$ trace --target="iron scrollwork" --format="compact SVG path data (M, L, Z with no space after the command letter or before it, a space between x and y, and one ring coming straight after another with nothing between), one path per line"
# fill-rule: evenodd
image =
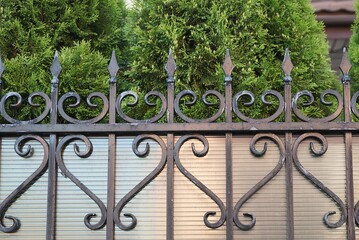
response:
M272 179L275 177L282 168L285 162L285 148L283 143L281 139L277 136L273 134L257 134L252 138L250 145L250 150L253 155L257 157L263 156L267 151L267 142L265 142L262 150L258 150L256 146L259 140L268 139L276 143L279 148L279 154L280 152L279 160L277 164L270 173L269 173L260 181L245 194L244 194L236 204L234 208L234 223L239 229L247 231L251 229L255 226L256 222L256 218L254 214L250 213L243 213L244 217L249 217L252 223L248 224L243 224L238 217L240 208L244 205L247 200L249 199Z
M333 90L327 90L323 92L320 96L320 102L325 105L329 106L333 105L333 102L324 100L328 96L334 96L336 99L338 104L336 109L335 112L330 115L326 117L317 119L318 118L313 118L306 116L302 114L298 107L298 102L301 97L305 96L309 97L309 101L302 104L304 106L302 107L307 107L313 104L314 102L314 97L312 93L306 90L304 90L299 92L293 97L293 101L292 103L293 107L293 111L298 118L304 121L309 122L329 122L337 118L340 114L343 108L343 99L342 97L337 91Z
M306 133L298 137L295 142L293 146L293 160L296 167L302 175L306 177L310 181L319 189L332 199L337 205L341 211L341 215L339 220L337 222L333 223L329 221L329 216L336 214L336 211L330 211L324 214L323 220L327 227L332 228L337 228L341 226L346 222L347 216L347 212L345 204L336 194L327 187L320 181L311 173L305 169L299 160L298 155L298 147L304 140L309 139L313 139L321 145L321 150L316 150L313 142L310 143L310 149L312 153L316 156L321 156L326 153L328 148L328 144L326 138L322 135L318 133Z
M42 137L35 135L25 135L18 138L15 143L14 148L16 153L20 156L26 158L30 158L33 154L33 148L28 144L26 149L24 149L25 145L31 140L37 141L42 145L44 152L43 159L40 166L16 189L0 204L0 231L7 233L12 233L18 231L20 228L21 223L19 219L15 217L5 215L7 211L15 201L35 183L46 171L48 166L49 152L49 148L47 143ZM4 222L4 218L8 219L12 221L12 226L5 226Z
M204 222L206 226L213 229L218 228L222 226L226 220L225 206L219 197L194 176L185 168L181 162L179 155L180 150L184 143L191 139L195 139L200 141L203 145L203 149L200 151L196 150L194 143L192 143L192 151L196 157L204 157L208 153L209 149L209 145L208 141L204 136L200 135L185 135L180 138L177 142L174 149L174 155L175 163L178 168L182 174L194 184L202 191L214 201L219 208L221 213L220 217L217 221L213 223L207 219L211 216L216 216L216 211L210 211L206 212L203 218Z
M101 113L97 116L91 119L83 120L79 120L71 117L65 112L64 108L64 104L65 100L72 98L76 98L76 102L73 104L68 105L73 108L78 107L81 101L81 97L77 93L73 92L70 92L65 94L59 99L58 104L58 110L60 115L69 122L71 123L80 124L86 124L99 122L100 120L104 118L107 113L109 107L108 104L108 100L106 96L102 93L98 92L91 93L87 98L87 104L89 107L96 108L99 106L91 101L94 98L99 98L102 100L103 104Z
M278 101L278 106L276 112L274 113L270 116L266 118L260 119L254 119L247 116L241 112L238 105L238 101L244 96L250 97L250 101L243 104L245 106L251 106L254 104L255 98L254 94L252 92L244 90L239 92L234 96L232 101L233 109L234 113L242 120L248 122L270 122L274 120L280 116L284 109L284 99L282 95L278 92L274 90L269 90L264 92L261 97L262 102L266 105L272 105L273 103L265 99L269 96L274 96Z
M180 118L187 122L191 123L196 122L200 123L207 122L212 122L218 119L224 111L225 107L225 102L224 98L219 92L212 90L206 91L202 97L202 99L203 103L207 106L212 106L216 104L208 101L208 96L212 96L216 97L219 101L219 106L217 112L212 116L206 119L194 119L189 117L184 114L183 113L180 108L180 99L186 96L191 96L193 101L185 102L185 105L189 106L193 106L197 101L197 96L193 91L189 90L182 90L176 97L174 102L175 104L175 111Z
M165 166L167 161L167 157L166 153L167 149L165 144L163 140L159 136L155 135L140 135L135 138L132 145L133 152L139 157L143 158L147 157L150 152L150 147L149 143L146 143L145 149L142 151L139 150L139 145L147 139L153 140L159 144L161 148L161 159L159 163L153 171L149 174L129 192L122 198L116 206L114 210L114 220L117 226L121 229L127 231L131 230L135 228L137 224L137 217L130 213L123 213L124 216L131 219L131 223L128 225L124 224L121 219L121 213L123 209L126 205L128 203L144 188L154 179L160 174Z
M359 118L359 111L357 105L357 101L359 96L359 92L356 92L353 96L351 100L351 107L352 111L357 118Z
M0 102L0 107L2 116L10 123L17 124L33 124L41 122L48 114L50 110L51 106L50 99L45 93L41 92L35 92L29 95L28 100L29 105L32 107L41 107L41 104L36 104L33 100L38 97L42 98L45 102L44 109L41 114L37 117L33 119L24 121L12 118L6 111L6 104L7 100L11 98L15 98L16 99L16 103L10 104L10 107L14 108L18 108L22 105L23 100L22 96L19 93L15 92L9 92L3 96Z
M106 207L102 201L89 189L73 175L70 171L66 166L63 158L62 153L64 149L67 145L76 140L80 140L86 145L86 149L82 152L79 147L75 142L74 147L74 151L76 155L82 158L86 158L90 156L92 152L93 148L91 141L87 137L83 135L70 135L63 138L59 143L56 150L56 160L59 168L64 176L68 178L74 183L87 195L97 204L101 212L101 217L99 221L95 224L91 224L91 219L98 215L94 213L87 214L84 218L84 223L89 229L94 230L102 229L105 225L107 216Z
M126 114L123 110L121 105L122 101L126 98L132 98L133 100L132 102L128 102L127 105L129 107L133 107L137 105L138 103L138 94L132 91L126 91L121 93L118 97L116 101L116 110L119 116L124 120L130 123L153 123L157 121L162 118L167 109L167 101L164 95L161 93L157 91L151 91L146 94L144 98L145 98L145 102L147 106L151 106L153 107L157 105L158 104L150 102L150 97L156 97L160 99L161 103L161 109L156 115L149 119L141 120L136 119L132 118Z

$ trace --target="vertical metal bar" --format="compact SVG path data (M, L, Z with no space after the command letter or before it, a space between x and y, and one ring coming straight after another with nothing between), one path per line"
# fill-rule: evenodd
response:
M232 149L233 133L226 133L225 147L226 155L226 207L227 205L226 212L226 240L233 240L233 162ZM226 123L232 123L232 81L231 74L234 67L230 57L229 50L227 49L225 60L222 67L224 71L225 75L225 113Z
M116 147L117 143L115 134L109 134L108 143L108 168L107 191L107 214L106 237L107 240L114 240L115 236L114 213L115 203L116 171L116 154L117 150ZM117 83L116 76L118 72L119 68L114 50L112 54L108 69L110 73L109 90L109 124L115 124L116 120L116 112L115 105L116 101Z
M353 178L352 147L352 133L350 132L346 132L345 135L345 147L346 169L346 192L348 217L347 224L347 235L348 235L347 239L351 239L352 240L356 239L355 236L355 232L354 211L354 193Z
M354 197L353 174L353 168L352 145L352 132L345 132L345 150L346 172L346 199L348 215L347 224L347 239L355 239L355 233L354 210ZM349 72L351 68L351 65L349 61L347 53L344 47L342 60L340 64L340 68L343 74L342 81L343 85L344 97L344 122L351 122L351 106L350 104L351 100L350 91L350 81Z
M286 176L286 188L287 210L287 239L290 240L294 239L294 217L293 194L293 174L292 151L292 141L293 137L291 132L285 132L285 150L286 160L285 164ZM291 95L291 84L292 80L290 76L291 71L293 68L288 49L286 49L285 55L282 66L283 71L285 75L284 79L285 109L285 123L292 123Z
M2 97L2 95L3 83L1 78L3 73L5 69L3 64L2 62L1 55L0 58L0 101ZM0 166L1 168L2 154L2 148L3 146L2 137L0 137ZM0 111L1 113L1 109L0 107Z
M290 239L294 239L294 217L293 196L293 174L292 153L292 133L286 133L285 136L285 142L286 150L285 148L286 160L286 184L287 212L287 222L288 226L287 233L287 239L292 240Z
M108 145L108 173L107 206L107 216L106 235L106 239L109 240L113 240L115 235L114 223L113 214L114 216L115 200L115 183L116 161L116 135L114 134L109 134Z
M48 178L48 184L47 207L47 212L46 235L46 240L52 240L56 239L56 212L57 190L57 165L55 157L56 148L57 144L57 138L56 134L50 134L49 145L49 155ZM58 59L58 55L57 51L56 51L53 63L50 69L52 73L53 78L51 82L51 100L50 123L54 125L57 123L57 117L58 111L57 107L58 99L58 92L59 80L58 78L61 71L61 67Z
M174 133L168 133L167 136L167 209L166 240L174 240L174 155L173 157L174 151ZM167 99L168 103L167 116L167 123L173 123L174 121L174 80L174 74L176 69L176 65L173 56L172 51L170 49L167 63L165 69L168 75L167 84Z
M174 238L174 156L173 158L174 150L173 152L174 144L174 135L173 133L169 133L168 135L167 133L167 212L166 239L169 240L173 240Z

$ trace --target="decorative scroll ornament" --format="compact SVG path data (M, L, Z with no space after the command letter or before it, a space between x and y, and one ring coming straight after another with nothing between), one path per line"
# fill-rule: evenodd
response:
M269 173L260 181L244 195L241 198L237 203L234 208L234 222L236 226L242 230L246 231L251 229L255 226L256 222L256 218L254 214L250 213L243 213L243 217L248 217L252 220L250 224L243 224L240 220L238 215L240 209L245 203L249 199L272 179L275 177L282 168L285 162L285 147L281 139L277 136L273 134L256 134L251 141L250 146L251 153L256 156L259 157L263 156L267 151L267 142L265 142L262 150L257 150L256 145L258 141L264 139L268 139L276 143L279 149L280 154L278 163L270 173Z
M324 99L328 96L333 96L336 98L337 102L337 107L335 112L328 116L323 118L311 118L306 116L302 114L298 107L298 102L300 98L304 96L309 97L309 101L305 103L302 103L303 107L307 107L313 104L314 102L314 97L312 93L306 90L304 90L299 92L293 97L293 101L292 103L293 107L293 111L298 118L304 121L309 122L329 122L337 118L340 114L343 108L343 99L342 97L337 91L333 90L327 90L322 93L320 97L320 100L322 104L329 106L333 105L333 102L327 101Z
M184 143L191 139L195 139L200 141L203 145L203 149L200 151L196 150L194 143L192 143L192 150L195 156L199 157L203 157L208 153L209 147L208 140L204 136L200 135L185 135L180 138L177 142L174 149L174 155L175 163L178 168L182 174L194 184L202 191L214 201L219 208L221 213L220 217L217 221L213 223L207 219L211 216L216 216L216 211L210 211L206 212L203 218L204 222L206 226L213 229L218 228L222 226L226 220L225 206L219 197L208 188L187 170L182 164L180 160L179 154L180 150Z
M94 230L102 229L105 225L107 216L106 207L102 201L90 190L74 176L66 166L63 159L62 153L68 144L76 140L80 140L86 145L86 149L84 151L80 151L79 147L75 142L74 147L74 151L76 155L82 158L86 158L90 156L92 152L93 148L91 141L85 136L81 135L70 135L63 138L59 143L56 150L56 161L63 175L68 178L74 183L86 194L97 204L100 209L101 213L101 217L99 221L95 224L91 224L91 219L98 215L94 213L87 214L84 218L84 223L89 229Z
M132 98L134 102L128 102L127 105L129 107L133 107L137 105L138 103L138 96L135 92L131 91L126 91L122 93L121 93L119 97L117 98L116 103L116 108L117 112L122 119L130 123L152 123L157 121L162 118L166 111L167 107L167 102L165 96L161 93L157 91L152 91L148 92L145 96L145 102L147 106L151 106L154 107L158 104L150 102L150 97L156 97L160 99L161 103L161 108L157 115L149 119L141 120L136 119L132 118L125 114L122 108L122 101L126 98Z
M293 160L296 167L302 175L306 177L310 181L319 189L331 198L338 206L341 211L341 215L339 220L335 223L331 223L329 220L329 216L337 213L334 211L330 211L324 214L323 219L324 223L330 228L337 228L341 226L346 222L347 216L347 212L345 204L337 195L328 188L312 174L307 170L303 166L299 160L298 155L298 147L304 140L309 139L313 139L322 145L321 150L316 150L313 142L310 143L310 149L312 153L316 156L321 156L327 152L328 144L326 138L322 135L318 133L306 133L298 137L295 142L293 146Z
M22 120L18 120L11 117L6 111L6 103L8 99L13 99L14 97L16 101L17 102L9 105L13 108L17 108L21 107L23 100L20 94L16 92L9 92L3 96L0 102L1 113L4 118L10 123L17 124L33 124L37 123L41 121L47 116L49 112L51 107L51 103L50 99L45 93L41 92L35 92L29 95L28 100L29 105L32 107L41 107L44 105L34 103L33 99L40 97L45 102L44 107L44 109L41 114L37 117L33 119L24 121Z
M150 147L149 143L146 143L146 148L142 151L139 150L139 145L146 140L150 139L155 141L160 145L162 154L161 159L159 163L155 169L148 175L128 193L124 196L116 206L114 210L114 220L117 226L121 229L126 231L131 230L136 227L137 222L137 218L133 214L129 213L124 213L123 216L131 219L131 223L129 225L125 225L122 221L120 216L123 209L126 205L129 202L144 188L154 179L158 176L163 169L166 164L167 158L166 152L167 152L166 146L162 139L156 135L140 135L135 138L132 145L133 152L139 157L143 158L147 157L150 152Z
M180 118L187 122L194 123L192 122L204 123L208 122L212 122L218 119L224 111L225 107L225 102L224 98L219 92L212 90L206 91L203 96L202 99L203 103L207 106L213 106L217 104L213 103L212 103L208 101L208 97L212 96L216 97L219 101L219 105L218 110L212 117L205 119L193 119L183 114L180 108L180 99L186 96L191 96L193 101L185 102L185 105L189 106L193 106L197 101L197 96L193 91L189 90L182 90L176 97L174 102L175 106L175 111Z
M58 110L60 115L69 122L71 123L82 124L87 124L94 123L98 122L104 118L107 112L109 107L107 98L103 93L97 92L91 93L87 98L87 105L92 108L98 108L98 105L92 102L93 97L94 98L99 98L101 99L103 104L101 113L97 116L91 119L85 120L74 119L67 114L66 113L64 109L64 103L67 99L74 98L75 98L76 102L74 104L70 104L69 107L75 108L79 106L81 101L81 97L77 93L73 92L70 92L65 94L59 99L58 104Z
M245 106L251 106L254 104L255 98L254 94L252 92L244 90L239 92L234 96L232 101L233 109L234 112L241 120L252 123L262 123L270 122L274 120L280 116L284 109L284 99L282 95L278 92L274 90L269 90L264 92L261 97L262 102L266 105L271 105L274 103L272 102L268 101L265 99L269 96L274 96L278 101L278 107L275 113L270 116L266 118L260 119L256 119L250 118L244 115L240 110L238 104L239 100L244 96L250 97L250 101L243 104Z
M12 233L18 231L20 228L20 221L17 217L9 216L5 215L7 211L16 200L24 193L45 173L47 169L49 156L49 148L47 143L42 137L34 135L23 135L16 140L14 147L16 153L20 156L26 158L30 158L33 153L33 148L29 144L25 150L24 148L25 144L32 140L38 141L42 146L44 151L44 155L41 164L34 173L33 173L6 198L0 205L0 231L7 233ZM12 226L5 226L4 222L4 218L8 219L12 221Z
M357 105L359 94L359 92L356 92L353 96L351 100L351 108L354 115L359 118L359 111Z
M355 206L354 210L354 214L355 220L357 225L359 225L359 201L358 201Z

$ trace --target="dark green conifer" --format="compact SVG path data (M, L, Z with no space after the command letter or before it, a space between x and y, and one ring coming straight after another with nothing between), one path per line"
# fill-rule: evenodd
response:
M318 93L325 89L338 87L338 82L330 67L329 61L328 46L326 42L322 24L316 21L313 10L308 0L281 1L277 0L230 0L224 1L190 0L183 1L179 0L136 0L134 5L133 14L134 27L132 31L132 57L130 77L139 84L140 90L150 90L154 89L165 91L166 85L165 81L166 77L163 67L166 61L168 49L172 48L177 63L176 82L177 90L191 89L199 93L209 89L223 89L224 76L221 67L226 49L230 49L233 62L235 66L233 73L234 94L242 89L252 91L258 98L265 90L272 89L283 92L283 74L281 70L281 65L286 47L290 49L291 57L294 67L292 72L293 86L293 93L304 89ZM262 118L271 113L273 108L265 108L257 105L248 112L253 118ZM316 117L326 115L325 110L317 105L304 109L309 116ZM202 117L209 111L196 109L196 115Z
M0 0L0 53L5 66L5 71L2 77L5 86L3 93L13 91L21 93L25 100L30 93L37 91L43 91L49 95L51 86L51 73L49 69L56 49L58 50L62 67L62 71L60 75L60 95L70 91L80 92L84 100L91 92L98 91L107 94L109 76L107 70L107 63L112 50L116 50L120 64L124 65L126 42L124 34L124 27L126 12L124 0L81 0L77 1L65 0L52 1L48 0L33 0L29 1L15 0ZM33 108L25 104L19 109L11 109L13 117L24 120L33 118L39 114L40 109ZM75 110L69 110L73 117L84 119L95 116L101 109L94 110L83 105Z

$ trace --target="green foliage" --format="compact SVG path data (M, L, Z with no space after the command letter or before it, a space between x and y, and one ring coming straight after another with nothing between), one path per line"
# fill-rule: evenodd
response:
M51 74L49 68L52 62L55 50L60 50L60 61L63 68L60 77L60 95L70 91L75 91L84 97L95 91L107 93L109 76L107 70L107 64L112 50L116 50L120 64L125 66L126 58L125 50L126 46L124 30L126 11L124 0L81 0L77 1L67 0L34 0L28 1L14 0L10 1L0 0L0 53L6 69L3 78L5 85L4 93L10 91L19 92L25 98L34 91L43 91L49 94L50 88ZM32 108L26 104L18 109L14 109L10 111L14 118L25 120L38 116L42 109ZM101 108L89 109L84 104L76 109L70 109L69 114L79 119L85 119L95 116L100 112Z
M319 94L323 89L335 88L339 86L334 74L330 69L327 44L324 36L322 24L316 21L309 0L282 1L278 0L235 0L219 1L197 0L155 0L151 1L136 0L131 18L134 23L132 33L132 58L129 76L143 91L158 90L165 92L166 86L166 74L163 67L167 59L167 51L171 48L174 52L177 65L176 82L177 91L190 88L200 94L209 89L220 89L223 93L224 78L221 65L223 61L226 48L230 49L233 62L235 66L233 77L234 94L241 90L250 90L257 96L269 89L283 90L283 75L281 68L285 47L289 47L294 68L292 73L293 83L293 93L305 89ZM273 108L263 108L260 104L250 109L247 113L256 118L262 118L273 112ZM310 116L322 116L326 114L324 109L315 106L304 111ZM196 110L195 117L202 117L207 115L209 111L203 107L195 106L186 113Z
M36 53L43 50L47 47L54 49L58 49L68 46L73 46L74 42L85 40L90 42L92 47L99 50L104 54L108 54L114 49L120 50L124 44L123 27L125 20L126 8L123 0L80 0L78 1L66 0L53 1L49 0L34 0L30 1L14 0L10 1L4 0L0 0L0 37L2 40L0 44L0 50L3 56L7 58L15 57L18 54L27 54Z
M356 18L354 23L352 27L352 31L353 33L350 40L349 49L349 54L352 66L351 70L350 75L352 79L351 86L352 92L354 92L359 91L359 4L357 0L355 6L356 14Z
M66 47L61 50L59 54L59 58L62 68L60 76L59 94L60 96L68 92L76 92L83 96L82 103L86 102L86 98L88 94L96 91L106 93L108 92L108 84L109 76L107 69L108 58L103 57L100 52L91 50L90 43L84 41L71 47ZM5 62L6 68L3 77L5 84L4 92L18 92L26 99L30 93L37 91L42 91L49 95L51 90L51 81L52 77L49 69L53 59L53 54L50 50L46 52L34 54L30 56L20 55ZM96 116L101 110L102 103L100 100L98 109L92 109L83 104L78 109L65 107L66 111L69 115L78 119L88 119ZM22 108L9 110L10 115L18 119L27 120L39 116L43 108L35 109L26 104L20 107ZM74 102L69 99L71 103L65 102L66 106Z

